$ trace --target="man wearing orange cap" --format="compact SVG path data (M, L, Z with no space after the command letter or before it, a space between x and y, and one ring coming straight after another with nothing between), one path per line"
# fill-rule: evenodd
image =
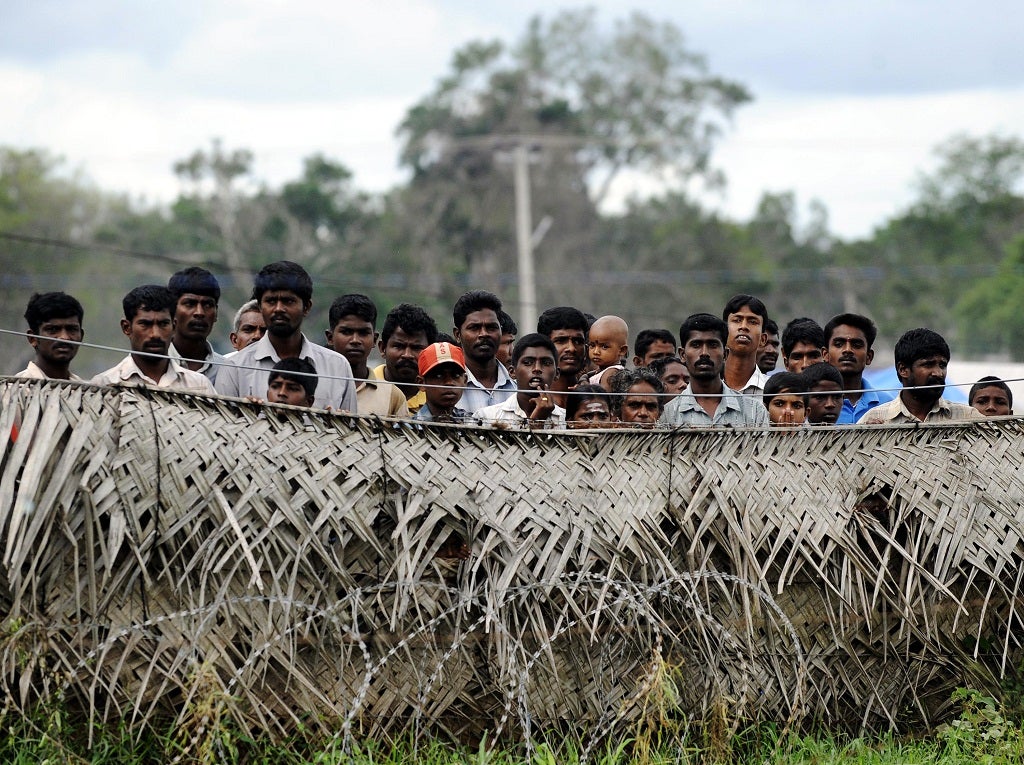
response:
M425 403L412 418L417 421L449 422L460 423L467 419L468 411L457 407L467 383L467 377L464 354L461 348L446 342L436 342L426 347L418 356L418 372L417 383L424 387Z

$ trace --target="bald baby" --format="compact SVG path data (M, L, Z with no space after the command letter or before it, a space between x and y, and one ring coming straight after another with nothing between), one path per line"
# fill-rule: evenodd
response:
M606 389L610 389L610 379L614 372L622 368L622 363L628 354L628 325L622 318L614 315L608 315L598 318L589 329L589 354L591 362L597 367L597 371L590 379L592 383L600 385Z

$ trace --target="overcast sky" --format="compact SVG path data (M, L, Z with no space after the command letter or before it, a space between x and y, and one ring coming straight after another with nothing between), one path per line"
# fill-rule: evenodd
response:
M477 0L411 0L407 2L328 0L182 0L146 3L135 0L4 0L0 30L0 144L49 148L83 169L100 187L170 201L180 189L170 164L220 136L227 147L254 150L257 176L272 185L299 175L302 158L320 150L353 168L358 188L377 192L401 181L394 131L406 108L431 90L457 47L473 39L518 38L530 16L559 6L537 0L494 3ZM762 191L795 190L802 210L813 197L827 204L833 230L843 236L862 236L910 201L916 172L929 168L931 148L955 132L1024 134L1024 46L1020 42L1019 6L1010 2L721 0L605 1L596 3L605 22L636 9L680 26L693 50L706 54L712 71L748 85L757 100L741 110L715 158L729 180L724 196L708 200L740 219L749 217Z

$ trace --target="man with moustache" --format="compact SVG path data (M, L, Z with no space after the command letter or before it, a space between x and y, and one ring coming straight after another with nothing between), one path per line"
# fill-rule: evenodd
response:
M332 350L310 342L301 331L303 321L312 307L313 281L302 266L290 261L280 261L264 266L254 278L253 298L257 300L266 325L266 333L261 339L238 352L218 374L217 391L225 396L264 398L268 389L269 376L276 363L285 358L302 358L313 364L318 376L313 407L352 412L357 412L357 401L351 366L345 357Z
M70 364L77 354L84 335L83 323L84 309L77 299L62 292L34 293L29 300L24 316L28 326L28 342L35 352L34 359L28 363L27 368L15 376L21 378L74 380L79 382L83 379L70 371Z
M224 362L225 357L215 352L208 340L218 317L220 290L219 284L213 274L201 267L190 267L172 274L167 286L176 300L174 333L169 349L169 355L179 363L189 369L205 375L215 384L218 372Z
M497 296L487 291L477 290L463 294L455 304L453 310L453 335L463 351L466 371L466 387L458 406L471 414L483 408L502 403L515 394L516 384L496 355L504 338L501 324L502 304Z
M866 316L850 313L834 316L824 327L827 361L840 372L843 380L844 399L837 424L852 424L860 420L869 410L895 398L894 392L873 389L863 375L864 369L872 363L874 354L872 347L877 335L877 329L873 321Z
M564 393L576 386L589 361L589 354L587 344L587 335L589 324L585 315L576 308L563 306L546 309L538 319L537 332L549 338L555 346L556 352L557 374L551 386L552 398L561 407L565 406L567 396Z
M170 389L205 394L214 394L214 389L208 378L201 374L187 369L168 356L169 345L174 331L174 313L176 302L174 296L167 288L157 285L144 285L131 290L122 301L124 316L120 323L122 332L128 337L132 353L116 366L95 376L92 380L94 384L116 386L144 386Z
M425 348L437 341L438 331L435 322L421 306L403 303L392 309L385 318L378 347L385 363L373 368L373 377L395 384L405 396L408 412L415 415L426 402L425 394L418 382L419 373L418 358Z
M669 426L703 427L718 426L747 427L751 426L768 427L770 423L768 413L759 397L742 395L724 385L722 374L729 351L725 347L730 335L726 322L708 313L690 315L679 328L684 361L690 373L690 382L686 389L666 405L659 423Z
M513 348L512 361L518 390L516 394L502 403L482 408L475 413L477 418L483 425L495 425L499 427L552 428L565 428L565 410L556 404L549 390L556 374L556 348L549 338L539 333L530 333L519 339Z
M892 424L980 419L984 416L970 405L947 401L942 397L950 354L949 347L941 335L927 328L917 328L907 332L898 340L894 350L896 371L903 388L898 397L871 410L859 421L864 424Z

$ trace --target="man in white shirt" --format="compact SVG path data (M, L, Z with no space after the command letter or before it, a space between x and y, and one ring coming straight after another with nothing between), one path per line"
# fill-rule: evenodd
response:
M757 355L767 342L767 337L763 331L768 318L767 308L761 300L752 295L740 294L730 299L723 311L722 318L726 323L728 330L727 353L723 376L726 387L741 394L761 396L767 377L757 366ZM680 337L680 345L685 345ZM681 346L680 355L684 353Z
M351 366L345 357L333 350L311 343L301 331L303 321L312 307L312 281L308 273L298 264L288 261L280 261L263 267L256 276L253 297L258 301L266 326L266 333L263 338L239 351L218 374L217 391L225 396L263 398L266 394L270 372L278 361L284 358L302 358L313 364L318 376L314 407L355 413L357 409L356 391Z
M556 404L550 390L557 368L555 344L546 336L538 333L530 333L519 339L513 348L512 357L513 368L517 386L517 393L502 403L482 408L475 413L481 424L530 428L565 428L565 410Z
M174 316L174 332L168 354L182 366L205 375L214 384L225 357L215 352L208 339L218 318L221 290L215 276L207 270L199 267L189 267L172 274L167 286L176 300Z
M132 353L116 366L95 376L91 382L100 385L157 387L203 394L215 394L213 386L204 375L187 369L169 357L168 352L174 329L175 298L167 288L157 285L143 285L132 290L123 299L124 317L121 321L121 330L128 338Z
M81 303L73 297L62 292L49 292L41 294L33 294L28 303L24 316L28 325L28 341L35 351L34 359L28 363L27 368L15 375L20 378L76 380L83 380L70 371L70 364L77 354L84 335L83 322L84 312Z

